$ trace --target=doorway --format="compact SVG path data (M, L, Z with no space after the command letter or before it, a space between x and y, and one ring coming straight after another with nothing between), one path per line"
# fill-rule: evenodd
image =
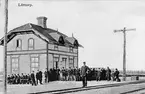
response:
M56 69L59 67L58 64L59 58L58 57L54 57L53 68L57 68Z

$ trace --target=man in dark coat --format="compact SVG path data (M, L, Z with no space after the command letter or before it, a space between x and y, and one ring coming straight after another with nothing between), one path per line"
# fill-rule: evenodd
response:
M8 84L11 84L10 79L10 75L8 75L7 80L8 80Z
M42 71L39 71L39 81L41 85L42 83Z
M18 80L18 84L20 84L20 76L21 75L17 74Z
M53 77L52 78L53 72L52 68L51 67L49 74L49 81L52 81Z
M49 82L49 77L50 79L49 74L49 72L47 68L46 69L45 73L44 71L45 79L45 83Z
M111 71L109 67L107 67L106 74L107 81L110 81L111 79Z
M31 82L32 86L35 85L36 86L35 76L34 71L32 71L31 76Z
M39 70L37 70L36 77L36 83L37 85L40 78L39 71Z
M56 70L56 80L60 80L60 69L58 67Z
M28 75L28 84L32 83L31 82L31 78L29 74Z
M117 68L115 70L115 74L114 72L115 76L115 80L118 82L120 82L119 76L119 72Z
M77 82L78 81L79 81L80 72L78 68L76 66L75 74L76 78L75 76Z
M87 85L87 75L88 71L90 71L89 67L87 65L86 67L86 62L83 62L84 65L81 67L81 74L83 86L84 87L88 86Z

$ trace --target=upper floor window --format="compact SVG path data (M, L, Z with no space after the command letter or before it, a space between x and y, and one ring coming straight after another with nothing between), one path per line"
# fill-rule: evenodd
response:
M22 46L22 40L21 39L17 39L16 42L16 48L21 48Z
M34 39L32 38L31 37L28 41L28 49L30 50L34 49Z
M73 47L70 47L69 50L71 52L73 52Z
M58 45L54 45L54 50L58 50Z

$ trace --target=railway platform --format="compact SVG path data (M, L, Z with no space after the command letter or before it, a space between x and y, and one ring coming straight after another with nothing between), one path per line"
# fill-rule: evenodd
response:
M110 88L122 86L125 86L129 84L134 84L145 83L145 80L140 80L138 81L124 81L126 82L122 81L121 82L107 81L88 81L88 87L84 88L82 88L82 83L81 81L77 82L79 81L57 81L51 82L47 84L39 85L35 86L27 85L28 84L24 85L8 85L8 93L6 94L29 94L27 93L32 94L40 94L38 93L45 94L50 94L54 93L52 94L69 93L67 94L72 93L81 94L81 92L83 92L82 94L84 94L85 90L86 92L90 92L96 90L100 90L106 88ZM1 92L0 94L3 94L2 89L1 87ZM103 94L102 92L101 94Z

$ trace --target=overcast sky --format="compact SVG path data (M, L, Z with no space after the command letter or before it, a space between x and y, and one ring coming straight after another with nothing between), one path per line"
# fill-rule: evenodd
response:
M114 33L113 30L118 29L123 29L124 27L131 28L136 28L136 31L127 31L127 70L145 70L145 2L142 0L120 0L100 1L95 0L89 1L78 0L80 1L74 0L70 0L50 1L52 0L46 1L47 0L42 1L38 0L39 1L33 0L29 1L19 0L9 0L9 19L8 30L15 28L24 24L29 23L37 24L36 17L41 16L45 16L48 18L47 23L47 28L57 29L61 32L69 36L72 36L72 33L78 40L80 44L84 46L84 48L79 48L79 66L81 66L83 61L86 61L88 66L93 67L106 67L122 69L123 59L123 33ZM0 38L4 36L3 25L3 19L4 15L3 10L3 3L1 0L0 15ZM1 55L0 64L0 70L3 66L3 48L1 45L0 50L0 57ZM31 7L19 7L18 3L30 4L34 5Z

